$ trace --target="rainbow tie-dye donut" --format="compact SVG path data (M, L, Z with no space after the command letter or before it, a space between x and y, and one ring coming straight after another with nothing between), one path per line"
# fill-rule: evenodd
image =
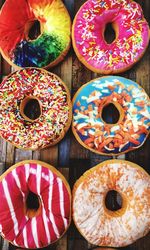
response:
M129 0L89 0L84 4L82 5L75 18L73 25L73 31L72 35L73 39L73 46L76 53L79 59L86 67L95 72L103 74L113 74L121 72L127 70L141 58L145 51L148 45L149 41L149 28L148 24L143 15L142 9L139 4L133 1ZM113 42L109 44L106 40L104 34L107 23L111 23L116 34L116 38Z
M68 51L70 46L71 36L70 37L71 29L71 22L70 17L64 5L61 0L6 0L6 1L1 10L0 15L0 50L3 56L10 64L14 66L25 67L50 67L54 66L58 63L63 60Z

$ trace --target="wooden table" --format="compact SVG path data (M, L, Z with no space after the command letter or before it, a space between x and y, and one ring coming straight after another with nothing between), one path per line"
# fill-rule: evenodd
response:
M102 156L97 155L83 148L75 139L71 131L71 129L62 141L56 146L36 152L28 151L24 151L17 149L9 143L6 143L4 140L0 139L0 175L13 164L22 160L29 159L39 159L53 165L61 171L69 181L71 188L76 180L88 169L101 162L112 157ZM74 94L81 85L101 75L93 73L84 67L78 60L72 48L63 62L51 70L53 72L60 76L67 85L71 92L72 97ZM150 46L141 61L138 63L130 70L120 75L137 82L145 89L148 94L150 94ZM91 249L91 245L86 242L76 229L73 222L66 235L56 244L45 248L45 250L86 250ZM145 170L149 171L150 159L150 140L148 139L142 148L141 148L120 157L134 162L142 166ZM121 249L130 250L150 250L150 237L148 235L130 246ZM71 15L72 19L79 8L85 1L83 0L66 0L64 1ZM3 58L0 58L0 81L5 76L14 70L7 64ZM147 20L150 21L150 0L138 0L142 7ZM17 249L11 245L6 241L0 238L0 250L12 250ZM4 1L0 0L0 4L2 5Z

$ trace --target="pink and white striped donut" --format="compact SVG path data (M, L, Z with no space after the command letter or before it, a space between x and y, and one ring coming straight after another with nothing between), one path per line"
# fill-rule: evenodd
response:
M16 164L6 171L0 178L0 232L2 236L16 246L24 248L32 248L32 249L44 247L58 240L65 232L70 224L71 214L71 195L69 186L67 182L60 172L53 167L45 163L38 161L31 160L29 161L24 161Z

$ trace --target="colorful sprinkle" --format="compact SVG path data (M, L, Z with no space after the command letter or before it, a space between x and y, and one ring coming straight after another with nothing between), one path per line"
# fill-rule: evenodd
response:
M148 45L149 41L149 28L148 24L144 18L142 10L139 4L135 3L134 1L126 0L122 1L118 0L107 0L103 1L99 0L88 0L81 8L77 14L74 24L73 36L75 43L75 48L79 55L79 59L81 59L84 64L91 69L91 67L100 72L106 73L108 72L121 71L126 68L134 64L142 55ZM119 30L116 39L110 44L107 43L104 38L103 31L108 23L112 23L115 25L115 29Z
M121 77L105 77L93 80L93 81L83 86L81 90L75 95L73 107L73 131L79 141L84 145L95 152L105 154L117 154L125 152L133 149L138 147L143 144L147 137L150 130L150 102L149 98L143 89L139 85L132 81ZM115 124L108 124L103 121L101 113L102 113L103 107L111 103L118 105L122 109L121 114L124 116Z
M33 68L27 68L13 73L1 83L0 90L0 134L3 138L19 147L24 148L29 148L34 150L40 148L42 148L55 143L55 141L60 140L63 135L70 118L70 99L67 92L66 88L63 84L57 77L57 76L44 70ZM32 123L24 120L20 113L20 102L27 96L32 96L37 97L42 104L42 114L36 122Z

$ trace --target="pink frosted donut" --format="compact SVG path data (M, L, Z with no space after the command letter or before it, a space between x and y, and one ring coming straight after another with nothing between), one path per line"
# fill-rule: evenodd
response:
M144 17L140 5L133 1L129 0L89 0L84 4L82 5L75 18L73 26L73 46L76 53L79 59L86 67L95 72L105 74L118 73L127 70L141 58L145 51L148 45L149 41L149 27L147 22ZM115 40L110 44L107 43L104 37L105 28L108 23L111 23L113 27L116 34Z
M71 195L69 186L65 178L53 167L43 162L30 160L31 161L24 161L16 164L6 171L0 178L0 232L2 236L16 246L23 248L35 249L44 247L57 241L66 231L70 223L71 216Z

